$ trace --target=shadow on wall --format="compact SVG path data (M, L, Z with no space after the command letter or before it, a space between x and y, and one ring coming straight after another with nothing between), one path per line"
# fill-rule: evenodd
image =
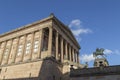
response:
M25 78L21 78L17 79L19 78L13 79L2 79L5 80L63 80L62 68L62 64L58 63L54 58L48 58L44 59L41 65L42 65L39 70L40 70L39 73L38 77L32 77L32 75L30 72L29 77Z
M70 76L69 78L70 72L66 72L68 73L63 74L63 80L70 80Z

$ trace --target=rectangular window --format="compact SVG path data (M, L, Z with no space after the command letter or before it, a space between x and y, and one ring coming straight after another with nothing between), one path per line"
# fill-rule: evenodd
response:
M20 56L22 53L23 45L19 45L18 47L18 51L17 56Z
M47 28L45 28L43 32L43 40L42 47L42 51L44 51L48 50L48 46L49 34L49 29Z
M30 53L31 43L29 41L26 45L26 52L24 53L29 54Z
M4 57L6 60L9 50L8 48L5 49Z
M38 52L39 42L38 40L35 40L34 45L34 53Z
M56 32L57 31L53 30L52 37L52 56L56 57L55 56L56 50Z

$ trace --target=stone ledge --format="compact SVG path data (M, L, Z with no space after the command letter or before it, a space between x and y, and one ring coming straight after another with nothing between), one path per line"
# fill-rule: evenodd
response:
M47 57L43 59L41 59L29 60L30 61L21 62L13 63L4 65L0 65L0 68L3 67L11 66L16 65L24 64L34 62L46 60L50 60L60 65L61 65L63 64L57 61L56 60L54 57Z

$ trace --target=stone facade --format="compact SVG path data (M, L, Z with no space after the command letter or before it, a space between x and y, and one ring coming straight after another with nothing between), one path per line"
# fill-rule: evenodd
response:
M71 68L70 76L70 80L120 80L120 65L116 66L105 66L99 67L89 68L77 69Z
M0 35L0 80L4 79L9 80L63 80L63 78L67 77L68 80L68 76L70 69L70 65L74 65L77 69L78 67L80 68L84 67L83 65L79 64L79 51L80 47L72 33L69 28L59 21L54 15L50 15L50 16L37 22L32 23L12 31ZM67 74L64 76L62 75Z

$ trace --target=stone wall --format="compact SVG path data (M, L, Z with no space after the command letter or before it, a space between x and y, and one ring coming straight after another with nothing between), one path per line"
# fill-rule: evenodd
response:
M31 62L23 63L16 64L2 67L1 69L0 76L0 80L4 80L2 79L9 80L27 80L25 79L30 80L39 80L37 79L42 80L58 80L62 79L62 67L59 63L55 62L55 60L51 58L49 59L39 60Z
M76 77L69 79L72 80L120 80L120 75L110 75L106 76L101 76L89 77Z
M101 67L89 68L79 69L75 69L71 68L70 75L71 80L120 80L120 65L116 66L111 66Z

